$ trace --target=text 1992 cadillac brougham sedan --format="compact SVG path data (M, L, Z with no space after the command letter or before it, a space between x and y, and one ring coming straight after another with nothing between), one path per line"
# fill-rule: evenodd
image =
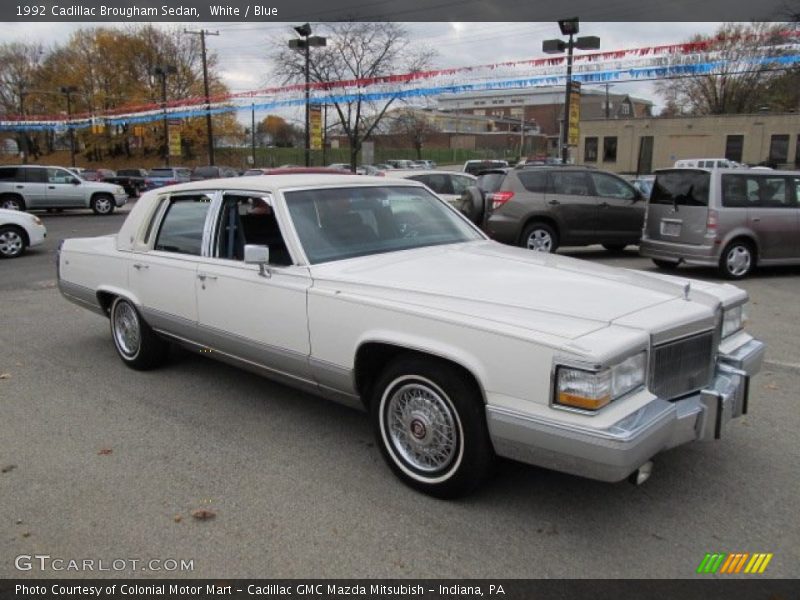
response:
M313 392L368 409L380 448L388 464L405 483L430 494L448 498L469 491L487 475L496 455L600 480L646 479L656 453L689 441L718 439L728 421L747 412L748 382L761 366L765 346L743 330L746 293L736 287L604 267L569 258L526 251L490 241L464 217L417 182L358 176L284 175L195 182L148 193L139 200L116 236L65 240L58 257L60 290L67 298L110 318L112 339L121 359L136 370L156 367L165 360L170 343L178 343Z

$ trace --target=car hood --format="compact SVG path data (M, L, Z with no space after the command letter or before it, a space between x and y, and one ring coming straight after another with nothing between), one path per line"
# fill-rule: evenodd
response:
M317 288L333 287L336 292L362 298L401 303L409 310L440 311L452 318L462 316L473 322L493 322L573 339L604 327L628 315L662 304L670 303L684 297L686 280L609 267L581 260L506 246L490 241L482 241L375 255L311 266L311 273ZM692 292L692 298L708 306L719 301L707 292L712 286L706 284Z

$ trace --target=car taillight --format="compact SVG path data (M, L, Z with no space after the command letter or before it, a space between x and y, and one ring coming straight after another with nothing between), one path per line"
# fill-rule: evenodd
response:
M718 232L718 212L715 210L708 210L708 213L706 227L706 237L716 237Z
M514 195L514 191L500 191L488 194L488 199L491 203L492 210L495 210L502 206L510 200Z

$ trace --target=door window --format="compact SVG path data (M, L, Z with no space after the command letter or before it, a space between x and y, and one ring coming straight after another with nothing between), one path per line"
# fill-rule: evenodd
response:
M70 183L74 179L73 175L64 169L48 168L47 171L47 177L48 183L55 184L63 184Z
M292 261L276 217L269 197L226 194L223 200L220 216L217 223L212 254L216 257L240 261L244 259L244 246L248 244L268 246L269 250L269 261L271 265L282 266L292 265Z
M202 245L205 223L210 204L210 198L204 194L199 196L183 197L172 199L161 224L155 243L154 249L164 251L198 256L202 255Z
M29 169L24 169L26 177L26 182L31 183L47 183L47 170L44 168L27 168Z
M567 171L565 172L553 172L552 176L554 192L558 194L568 195L587 196L591 195L589 189L588 181L584 173Z
M591 177L595 185L596 195L608 198L614 198L628 200L633 200L635 197L635 192L628 184L612 176L601 173L591 173Z

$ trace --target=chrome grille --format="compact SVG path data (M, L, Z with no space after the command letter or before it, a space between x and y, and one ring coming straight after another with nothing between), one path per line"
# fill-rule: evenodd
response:
M711 381L713 365L714 333L711 331L664 343L653 348L650 367L650 391L661 398L670 399L701 389Z

